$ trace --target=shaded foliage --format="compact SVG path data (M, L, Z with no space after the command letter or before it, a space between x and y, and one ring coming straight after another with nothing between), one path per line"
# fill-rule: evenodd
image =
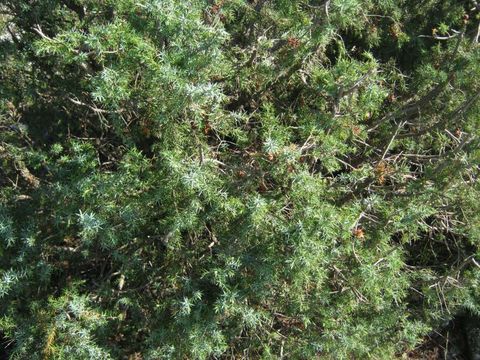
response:
M12 358L92 359L321 358L389 358L413 348L429 331L465 309L478 315L480 275L478 260L480 229L478 197L480 86L479 6L469 1L301 0L188 0L0 0L0 88L0 329L12 343Z

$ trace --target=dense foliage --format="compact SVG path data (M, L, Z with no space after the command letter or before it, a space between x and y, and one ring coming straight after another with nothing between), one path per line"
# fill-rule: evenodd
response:
M471 1L443 0L0 0L0 329L9 341L12 359L228 359L391 358L414 347L431 330L460 311L480 312L480 207L479 203L480 55L480 6Z

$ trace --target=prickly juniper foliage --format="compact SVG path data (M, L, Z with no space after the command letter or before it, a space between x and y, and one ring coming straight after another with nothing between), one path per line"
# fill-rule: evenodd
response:
M480 59L480 7L475 1L431 0L0 0L0 326L13 359L340 359L355 358L390 359L415 347L426 334L462 310L480 313L480 207L479 203Z

